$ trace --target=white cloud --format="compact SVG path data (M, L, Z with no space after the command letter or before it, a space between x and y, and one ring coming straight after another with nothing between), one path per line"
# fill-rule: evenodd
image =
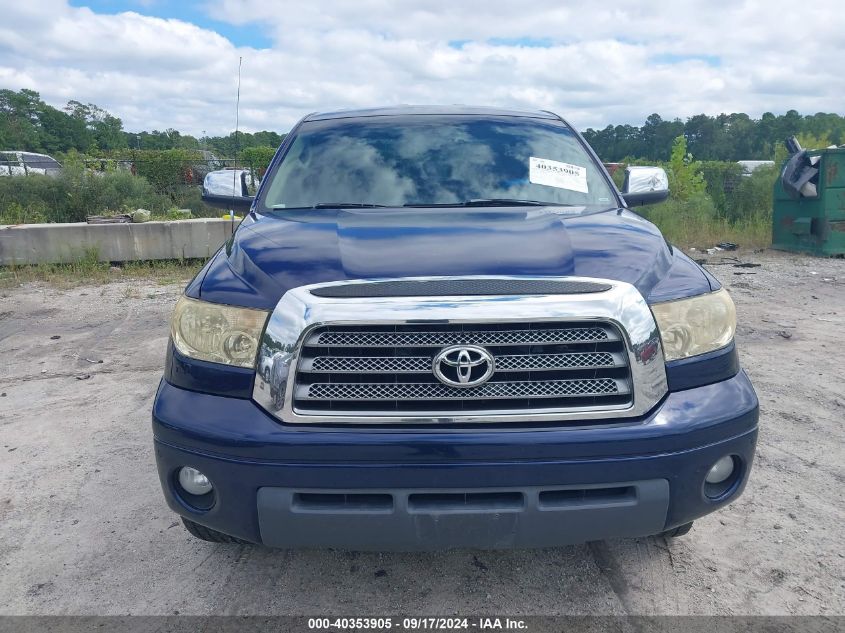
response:
M130 12L109 16L70 6L63 0L32 0L7 4L0 28L0 87L35 89L57 106L69 99L94 102L123 118L126 129L176 128L192 134L229 132L234 125L234 96L238 56L244 56L241 121L244 130L286 130L301 116L310 111L399 103L470 103L558 111L579 128L625 122L638 124L653 111L667 117L742 111L758 117L763 111L842 111L845 82L840 63L845 57L845 14L835 0L817 0L802 6L786 0L732 2L607 0L593 7L580 3L525 4L502 0L479 2L384 0L270 3L265 0L215 0L207 9L209 17L231 24L261 25L273 38L272 49L238 48L220 34L186 22L151 17ZM526 38L548 44L545 48L515 45Z

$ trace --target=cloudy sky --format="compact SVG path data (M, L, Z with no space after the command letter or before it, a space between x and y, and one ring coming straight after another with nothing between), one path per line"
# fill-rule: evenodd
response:
M59 107L70 99L95 103L121 117L127 130L175 128L194 135L228 133L234 126L238 57L242 57L241 129L284 131L310 111L402 103L459 103L555 110L581 129L619 123L640 124L652 111L668 117L741 111L757 116L766 111L845 112L845 13L840 0L654 0L550 1L544 2L429 0L311 0L307 2L274 2L266 0L96 0L4 0L0 20L0 88L34 88L50 103Z

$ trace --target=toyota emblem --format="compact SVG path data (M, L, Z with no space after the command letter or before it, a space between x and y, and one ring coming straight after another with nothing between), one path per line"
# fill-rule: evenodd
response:
M433 366L433 373L442 383L453 387L474 387L486 383L495 371L495 362L493 357L484 347L465 345L455 345L443 349L434 357Z

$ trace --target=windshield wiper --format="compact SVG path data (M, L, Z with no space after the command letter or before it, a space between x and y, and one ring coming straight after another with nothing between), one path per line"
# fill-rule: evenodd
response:
M551 202L523 199L497 198L474 198L462 202L448 203L408 204L402 205L405 207L419 208L432 207L476 207L499 206L576 206L568 203Z
M315 203L312 208L316 209L335 208L386 208L387 205L374 204L370 203L358 203L336 202Z
M388 205L383 205L367 203L326 202L318 203L311 206L298 206L292 207L285 204L276 204L271 206L271 209L279 211L284 210L319 209L330 209L334 208L338 209L349 208L386 208Z
M548 202L534 200L524 199L494 198L477 198L465 201L462 206L572 206L574 205L564 203Z

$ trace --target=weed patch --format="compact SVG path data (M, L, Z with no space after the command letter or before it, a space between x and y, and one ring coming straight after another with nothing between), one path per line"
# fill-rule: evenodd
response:
M81 285L97 285L119 280L136 279L153 280L163 285L188 282L199 270L206 261L197 259L181 260L167 260L143 262L128 262L119 266L97 261L95 252L84 255L76 262L65 264L48 264L0 267L0 288L9 288L25 283L38 281L61 287L73 287Z

